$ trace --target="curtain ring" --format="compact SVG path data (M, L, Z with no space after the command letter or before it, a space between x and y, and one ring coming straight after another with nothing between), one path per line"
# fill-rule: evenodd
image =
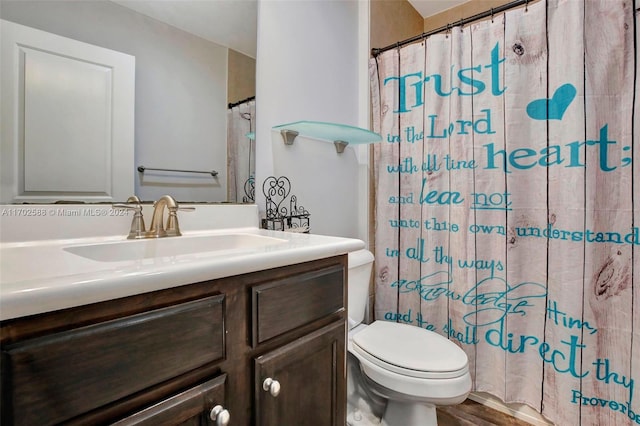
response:
M460 24L460 32L463 32L463 24L464 26L463 22L464 20L465 19L461 18L460 22L459 26Z
M528 6L529 0L526 0L525 5L525 12L528 12Z
M494 20L494 9L492 6L491 11L491 21L493 24Z

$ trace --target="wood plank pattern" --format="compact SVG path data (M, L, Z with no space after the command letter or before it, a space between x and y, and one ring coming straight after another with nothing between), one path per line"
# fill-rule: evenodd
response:
M424 251L428 246L424 244L422 228L422 220L420 204L415 198L419 196L417 189L421 185L423 174L420 165L424 147L423 140L416 140L423 131L424 106L413 106L419 104L419 97L424 96L417 85L415 90L408 90L399 109L407 109L405 113L399 114L400 124L400 143L398 143L400 152L399 175L400 183L399 196L396 200L400 213L399 219L417 225L417 227L400 228L400 243L398 256L399 268L403 278L410 280L419 280L421 276L421 269L425 261L428 262L429 253ZM405 75L423 75L425 64L425 43L416 43L400 50L400 74ZM421 310L421 298L416 296L414 292L406 292L404 287L399 289L398 304L398 313L403 314L398 320L404 322L412 323L416 315ZM394 210L397 204L387 198L388 208ZM411 78L410 82L419 81L419 78ZM413 203L408 202L411 196Z
M458 295L470 294L475 297L476 275L475 270L468 268L453 267L453 259L476 259L476 253L475 234L468 232L470 226L474 224L475 218L474 212L471 208L473 201L471 197L465 197L464 203L450 206L450 224L457 226L457 232L450 232L450 250L452 285L451 289ZM476 373L476 345L479 341L478 336L478 329L475 324L475 307L464 304L450 302L449 307L449 317L446 334L454 336L455 340L465 342L462 346L469 359L469 369L475 382ZM472 67L471 48L471 31L453 31L447 35L451 40L451 62L459 65L459 69L468 69ZM468 141L467 135L455 133L449 136L449 152L452 159L475 161L473 145ZM449 185L452 190L458 191L462 194L471 194L475 192L475 185L474 181L475 169L471 168L464 168L449 174ZM472 97L457 96L452 98L450 102L450 117L472 117L473 113Z
M449 172L446 167L444 158L449 152L448 135L443 135L442 131L451 123L450 108L450 96L440 96L433 88L438 82L431 83L427 79L423 88L424 94L424 127L423 154L415 159L422 163L423 174L419 185L414 188L422 214L422 221L421 225L423 237L421 245L428 261L421 263L421 284L425 286L421 294L420 321L418 325L431 330L444 331L448 323L448 299L435 292L439 289L451 289L450 284L451 279L449 265L445 262L439 261L438 256L449 256L449 232L437 229L449 221L449 205L423 203L423 198L431 191L445 193L449 191ZM442 34L425 40L427 57L423 58L425 79L435 75L441 76L442 92L446 93L451 89L453 82L449 69L451 50L451 38ZM427 318L429 322L422 322Z
M635 245L632 252L633 258L633 312L632 325L633 329L632 342L633 340L631 363L631 379L636 383L640 383L640 247ZM636 48L636 74L634 91L635 97L633 136L632 142L634 163L633 164L633 176L637 178L640 174L640 96L637 95L640 90L640 48ZM640 184L634 181L633 190L633 223L635 227L640 227ZM640 7L635 11L636 27L636 40L640 40Z
M638 10L627 0L542 0L464 27L455 27L399 50L400 66L378 67L377 83L394 80L394 91L387 89L373 115L384 138L398 134L397 144L380 144L376 149L377 182L376 251L377 274L393 272L387 286L377 286L377 319L399 319L421 299L419 325L432 324L433 330L449 337L468 353L475 390L490 392L504 401L526 403L559 424L608 425L640 421L640 402L635 384L640 378L640 216L640 122ZM434 153L442 170L423 170L422 182L441 195L437 203L424 200L419 178L381 173L381 168L412 158L413 165L423 165ZM416 215L415 202L421 203L421 230L387 226L392 213L397 210L400 218ZM415 264L406 258L414 240L430 258L416 275ZM404 140L405 130L412 127L425 129L422 155L412 141ZM439 234L425 225L431 218L459 227ZM450 282L446 286L429 279L449 262ZM397 208L388 200L413 193L413 203ZM395 240L404 242L394 254L401 262L390 263L387 247ZM389 313L399 285L404 285L399 311ZM449 146L441 145L438 137L429 137L432 127L443 130ZM419 77L415 61L426 54L424 73ZM448 161L471 160L469 167L455 167ZM414 117L412 108L425 110L423 119ZM397 122L388 116L394 105ZM455 193L463 202L450 202Z
M472 51L473 79L488 83L483 92L472 97L474 121L486 118L490 114L491 132L473 132L471 137L474 149L474 157L483 165L475 169L475 182L474 193L478 195L467 194L474 199L472 207L475 214L474 226L492 230L475 232L476 260L472 260L475 271L476 296L470 304L477 310L476 317L478 328L483 334L490 330L501 330L503 325L500 309L484 309L483 301L486 296L498 293L506 294L506 213L503 200L491 201L491 194L506 194L506 177L498 160L497 170L487 169L483 157L487 156L484 145L492 144L496 151L505 150L504 101L503 96L497 96L495 92L503 91L483 75L487 65L496 62L499 74L499 64L491 56L497 54L498 58L504 58L504 15L474 24L468 29L472 34ZM481 338L477 344L476 375L477 390L490 392L503 400L507 398L505 391L506 379L506 353L501 347L488 342L486 338ZM490 366L486 361L490 359Z
M548 24L549 38L548 42L549 62L557 65L548 69L548 91L554 91L563 84L571 84L577 91L572 106L566 110L563 120L549 120L548 146L559 146L570 141L586 141L584 125L584 69L576 66L570 74L565 71L574 64L583 62L584 42L582 32L565 30L580 26L584 12L584 3L570 0L549 0L548 5L549 13ZM547 304L549 311L545 326L544 341L554 348L563 348L563 342L574 338L578 344L582 344L582 330L577 327L566 327L563 318L582 319L583 303L573 303L574 299L582 300L584 273L584 241L566 241L553 239L548 242L548 289ZM558 229L572 229L583 232L585 224L585 168L551 167L548 175L549 223ZM555 367L550 363L545 363L543 381L543 402L542 413L560 424L574 425L580 423L580 405L566 403L574 389L580 389L580 378L559 371L563 367ZM582 358L577 358L574 367L577 376L583 374Z
M588 140L597 140L608 145L606 151L586 147L586 228L598 232L632 229L632 167L622 167L628 154L626 148L631 147L631 131L633 98L634 44L632 3L628 2L612 2L608 0L589 0L585 5L585 49L586 132ZM623 404L628 403L631 411L637 411L637 401L632 400L632 389L611 379L614 372L619 382L630 377L631 340L629 333L632 327L631 245L588 241L585 253L585 271L584 318L598 330L593 334L584 334L583 359L589 367L589 374L582 378L581 396L606 398ZM581 406L582 425L605 425L628 420L617 410L607 409L590 404Z
M399 103L399 93L395 84L385 84L385 77L399 75L399 52L395 50L390 50L372 61L373 75L372 84L379 93L380 101L373 104L374 126L375 131L383 134L383 142L374 145L374 150L376 205L376 214L375 247L374 254L376 259L374 276L376 293L375 304L375 318L384 318L387 312L396 312L398 308L398 289L390 287L399 280L398 264L399 244L400 233L399 228L390 226L391 221L397 223L400 219L399 207L391 208L388 203L389 197L399 195L400 182L398 173L388 173L387 167L399 165L400 160L399 137L400 139L399 117L394 111Z
M534 167L524 170L515 170L510 166L506 174L506 186L508 197L505 206L507 213L507 234L506 283L508 289L514 289L509 297L526 297L528 306L523 310L523 316L506 315L504 329L517 343L507 351L505 392L510 401L523 402L538 401L542 400L542 386L543 362L537 349L544 335L546 306L547 258L547 240L543 238L518 238L516 228L533 226L544 230L548 221L547 202L547 169L542 167ZM514 9L506 13L504 46L510 46L504 53L505 93L505 136L507 152L524 152L531 149L539 152L547 147L547 120L534 120L527 115L525 108L531 100L547 98L547 59L546 11L541 7L526 9Z

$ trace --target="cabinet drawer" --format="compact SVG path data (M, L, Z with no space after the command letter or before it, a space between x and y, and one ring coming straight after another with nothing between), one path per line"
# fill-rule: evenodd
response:
M3 410L9 409L16 424L39 425L57 423L89 411L204 365L224 358L224 296L219 295L75 329L17 343L3 348L3 382L10 385L10 391L3 391L8 400L3 401Z
M209 417L211 410L218 405L225 406L225 389L226 373L220 376L171 397L113 424L113 426L166 426L190 424L202 425L213 424Z
M254 346L282 334L313 321L344 309L345 298L344 294L345 272L343 265L334 265L325 268L300 274L283 279L252 287L252 305L253 309L252 322L252 334Z

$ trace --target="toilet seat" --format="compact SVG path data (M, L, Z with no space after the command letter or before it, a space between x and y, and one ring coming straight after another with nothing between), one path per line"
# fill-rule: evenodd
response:
M450 379L460 377L468 374L468 360L464 351L446 338L434 332L406 324L383 321L376 321L353 335L352 344L352 350L372 364L394 373L409 377L424 379Z

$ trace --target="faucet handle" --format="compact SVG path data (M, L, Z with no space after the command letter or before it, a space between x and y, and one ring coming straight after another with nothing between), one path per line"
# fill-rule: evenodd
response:
M111 205L115 208L125 209L132 210L142 210L142 205L140 204L117 203L116 203L115 203Z
M114 209L115 208L121 208L135 210L142 210L142 206L141 201L137 196L134 195L129 197L125 203L117 203L113 204Z
M194 211L196 207L183 207L176 204L176 207L168 207L168 216L165 231L166 229L167 236L180 236L182 235L180 231L179 226L177 215L177 211Z
M146 234L146 230L143 216L142 211L142 205L140 201L137 196L133 196L128 198L127 203L112 204L114 208L122 208L132 210L134 210L134 216L131 225L130 231L127 239L138 239L145 238Z
M177 210L182 209L178 207L168 207L168 214L167 223L165 229L167 236L180 236L182 235L180 231L178 221L177 214Z

